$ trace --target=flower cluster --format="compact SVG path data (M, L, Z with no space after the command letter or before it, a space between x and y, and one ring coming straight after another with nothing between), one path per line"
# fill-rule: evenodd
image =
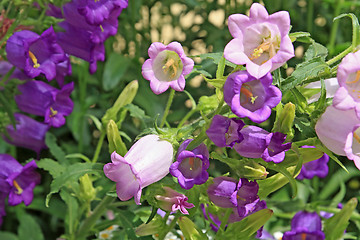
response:
M359 155L360 143L360 113L360 94L359 96L360 88L359 82L360 76L360 68L357 63L360 56L360 51L348 54L341 62L338 68L337 79L339 87L335 93L333 100L333 104L327 108L323 115L319 118L315 127L316 132L320 140L328 149L337 154L342 156L346 156L349 160L353 160L357 168L360 169L360 159Z
M2 217L6 215L5 206L6 198L8 198L8 205L13 206L20 204L22 201L27 206L32 202L33 198L33 191L34 187L40 183L40 176L35 170L37 166L34 159L23 166L15 159L11 156L6 154L0 154L0 163L1 167L0 174L0 226L2 223Z

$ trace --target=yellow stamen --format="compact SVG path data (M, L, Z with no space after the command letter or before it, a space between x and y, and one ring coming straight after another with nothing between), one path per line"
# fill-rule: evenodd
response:
M15 192L19 195L22 194L23 190L19 185L16 180L13 180L13 183L15 187L17 190L17 192Z
M358 143L360 143L360 138L354 131L353 136Z
M172 73L171 73L170 77L173 78L177 75L177 71L178 67L174 59L173 58L169 58L165 64L162 68L163 68L164 73L168 73L170 70L171 72L170 68L172 69Z
M51 112L50 117L53 117L59 112L55 110L51 107L50 106L50 110Z
M356 72L356 75L355 80L347 82L345 83L349 84L352 84L358 82L360 78L360 70Z
M306 233L302 233L301 236L301 240L306 240L306 239L307 234Z
M101 238L106 239L110 238L109 237L109 234L105 233L102 233L101 236Z
M240 90L240 93L245 95L246 97L245 102L244 104L248 103L250 98L250 102L253 104L254 104L256 99L257 99L258 96L255 96L254 98L251 88L247 85L243 85Z
M102 25L100 25L100 28L103 33L104 31L104 29Z
M272 44L269 42L265 41L256 48L254 49L252 54L251 55L249 59L252 60L259 58L264 52L269 50L270 49ZM270 52L273 52L273 50L271 49L272 51Z
M40 65L37 61L37 59L34 54L30 51L29 52L29 56L34 64L33 67L36 68L40 67Z

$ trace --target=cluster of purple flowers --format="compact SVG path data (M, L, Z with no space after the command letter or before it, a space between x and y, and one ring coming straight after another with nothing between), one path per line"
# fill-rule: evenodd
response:
M5 208L6 198L8 198L8 205L13 206L20 204L22 201L27 206L32 202L33 198L33 191L34 187L40 183L40 175L35 170L37 167L35 160L30 161L24 167L15 159L11 156L6 154L0 154L0 163L1 167L0 172L0 226L2 223L2 217L6 215Z
M42 149L46 148L44 141L47 130L51 127L62 127L65 123L65 117L71 114L73 105L70 95L74 88L74 82L64 84L64 77L71 74L70 55L81 58L90 63L90 72L94 73L97 68L97 60L105 60L104 42L108 37L116 34L118 25L117 19L121 12L128 4L127 0L110 1L106 0L95 1L81 0L74 0L62 6L62 9L50 4L47 14L65 20L58 24L66 31L55 33L52 26L40 35L28 30L16 31L8 40L6 46L7 59L10 63L2 62L3 68L9 70L13 65L17 68L11 77L28 81L17 87L20 92L15 98L18 108L25 113L43 117L44 123L38 122L20 113L15 114L16 124L16 130L11 124L7 128L8 134L2 137L11 144L31 149L39 154ZM32 79L43 76L49 81L56 79L60 89L54 87L42 81Z
M360 151L360 99L360 67L358 63L360 56L360 51L350 53L344 57L338 67L337 78L339 87L335 93L333 100L333 104L327 108L323 115L319 119L315 127L316 133L323 144L330 150L336 154L347 157L349 160L353 160L357 168L360 169L360 159L359 155Z

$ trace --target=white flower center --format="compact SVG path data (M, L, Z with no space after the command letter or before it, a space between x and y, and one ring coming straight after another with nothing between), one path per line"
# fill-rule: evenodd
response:
M183 65L181 60L179 56L176 52L167 50L164 50L158 54L154 60L153 65L154 72L155 76L159 81L166 82L170 82L179 78L181 74L183 69Z

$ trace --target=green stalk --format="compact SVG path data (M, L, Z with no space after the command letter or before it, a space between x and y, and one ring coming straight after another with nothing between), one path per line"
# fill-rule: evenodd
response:
M339 21L335 21L332 26L330 36L329 46L328 49L329 49L331 54L335 53L334 52L334 47L336 39L338 27L339 25ZM334 15L335 17L339 15L340 15L342 4L344 0L337 0Z
M178 128L181 128L188 119L198 110L195 109L193 109L189 111L180 122L178 125Z
M106 134L104 129L101 133L100 138L99 138L97 146L92 160L93 163L96 163L98 159L99 155L100 154L103 143L105 136Z
M165 109L164 114L163 116L159 127L162 128L164 125L168 114L173 100L175 94L175 90L173 89L171 89L167 104Z
M175 226L180 216L181 215L177 214L166 229L159 234L159 238L157 239L162 240L163 240L169 231L171 231ZM165 221L167 220L169 215L166 215L164 219L165 219Z
M323 211L331 213L337 213L341 211L341 209L336 208L332 207L318 206L317 205L316 210ZM354 221L360 221L360 214L359 214L355 212L354 211L351 215L350 219Z
M98 219L102 216L107 209L109 205L116 199L107 195L103 199L97 206L94 210L92 214L87 218L85 220L80 227L76 233L74 239L80 240L81 239L85 239L89 234L88 235L89 232L95 224Z
M351 46L346 49L342 52L340 53L336 56L326 62L329 66L336 62L340 60L349 53L352 52L353 48L352 44Z
M313 0L308 0L308 4L307 19L307 29L310 34L312 34L313 28L312 30L313 26L313 22L314 8L314 4Z

